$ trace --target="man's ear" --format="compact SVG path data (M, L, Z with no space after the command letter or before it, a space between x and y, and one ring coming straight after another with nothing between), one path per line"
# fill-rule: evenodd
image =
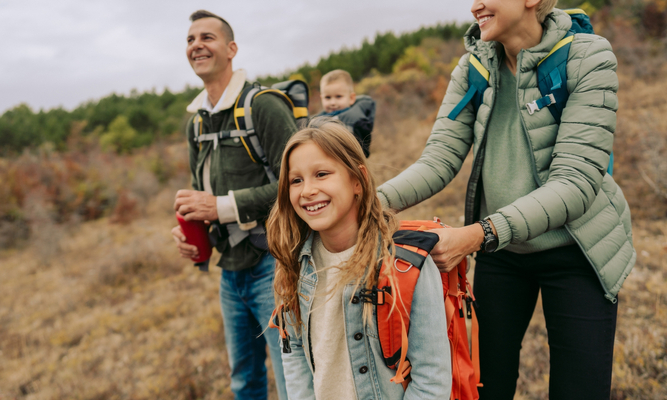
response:
M227 44L228 48L228 56L229 60L232 60L235 56L237 53L238 49L237 45L235 41L231 41Z

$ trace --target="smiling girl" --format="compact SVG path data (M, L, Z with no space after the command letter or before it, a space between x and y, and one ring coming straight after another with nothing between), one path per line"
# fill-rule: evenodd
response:
M412 361L411 382L405 391L401 385L389 381L396 373L385 366L372 304L360 301L362 289L370 289L378 282L377 267L380 260L390 260L393 247L392 234L398 226L393 216L383 211L375 190L374 181L367 168L363 151L357 140L339 123L327 121L316 128L311 125L293 136L287 144L283 154L277 201L268 220L267 233L270 250L277 260L275 284L277 306L284 306L290 352L283 352L283 361L289 399L441 399L449 397L451 386L451 361L441 283L436 266L429 257L423 267L416 287L410 319L408 358Z

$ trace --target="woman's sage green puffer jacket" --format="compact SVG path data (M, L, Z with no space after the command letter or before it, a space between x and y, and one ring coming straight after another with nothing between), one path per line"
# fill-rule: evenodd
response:
M506 228L511 236L511 243L522 243L555 228L565 226L584 252L597 273L609 300L614 302L622 284L634 265L637 255L633 247L629 207L620 188L606 172L612 147L616 121L618 79L615 72L617 63L608 41L596 35L576 34L570 49L567 65L567 87L570 95L559 126L546 108L529 115L525 104L541 97L536 78L536 66L565 35L571 26L570 16L560 10L555 10L545 19L543 41L533 48L520 51L517 62L517 106L520 110L522 124L535 161L526 168L532 168L538 189L496 211L507 220ZM466 225L479 219L478 184L484 159L486 127L493 109L499 73L499 58L495 42L484 42L479 39L479 27L474 23L465 35L466 49L477 56L490 72L489 87L484 93L483 102L476 115L469 104L454 121L447 117L468 91L468 54L463 57L454 71L431 135L419 160L396 177L377 189L382 202L392 209L401 210L421 202L443 189L459 171L472 145L474 162L466 196Z

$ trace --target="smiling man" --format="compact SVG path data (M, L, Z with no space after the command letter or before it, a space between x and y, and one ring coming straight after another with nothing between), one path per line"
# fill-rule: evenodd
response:
M186 56L195 73L202 79L205 88L186 109L194 114L187 126L190 166L193 190L179 190L176 196L174 208L188 220L201 220L210 221L217 238L216 248L222 254L218 265L223 269L220 286L220 298L226 342L231 370L231 389L237 399L267 399L267 380L265 363L267 342L270 351L278 394L281 400L287 400L277 330L266 329L274 307L273 284L275 261L266 249L264 222L277 193L277 184L272 182L262 163L256 163L256 149L244 137L223 137L218 134L235 130L234 106L240 94L248 85L245 70L232 70L232 61L238 50L231 27L224 19L207 11L199 10L190 16L192 23L187 36ZM280 160L285 143L297 129L292 113L280 98L272 95L256 96L252 104L252 120L259 142L274 174L278 175ZM198 248L187 243L182 230L177 226L171 230L183 258L197 258Z

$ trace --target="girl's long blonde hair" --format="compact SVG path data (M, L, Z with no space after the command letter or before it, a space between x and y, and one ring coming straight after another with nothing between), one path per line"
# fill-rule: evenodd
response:
M377 282L377 269L380 260L391 260L394 252L392 236L398 225L393 214L384 210L376 193L376 186L368 168L362 148L354 136L341 124L334 120L314 119L305 129L298 132L287 142L282 158L278 187L278 195L267 222L267 236L270 252L277 259L274 286L277 306L284 305L287 311L294 317L291 322L299 333L302 321L297 291L297 287L300 271L299 254L303 245L311 233L311 229L296 213L290 201L289 158L293 150L299 146L308 142L313 142L326 154L343 165L353 178L361 182L362 192L358 199L359 210L358 215L359 230L357 236L356 247L350 259L341 268L337 283L331 293L337 293L342 287L351 282L370 290Z

